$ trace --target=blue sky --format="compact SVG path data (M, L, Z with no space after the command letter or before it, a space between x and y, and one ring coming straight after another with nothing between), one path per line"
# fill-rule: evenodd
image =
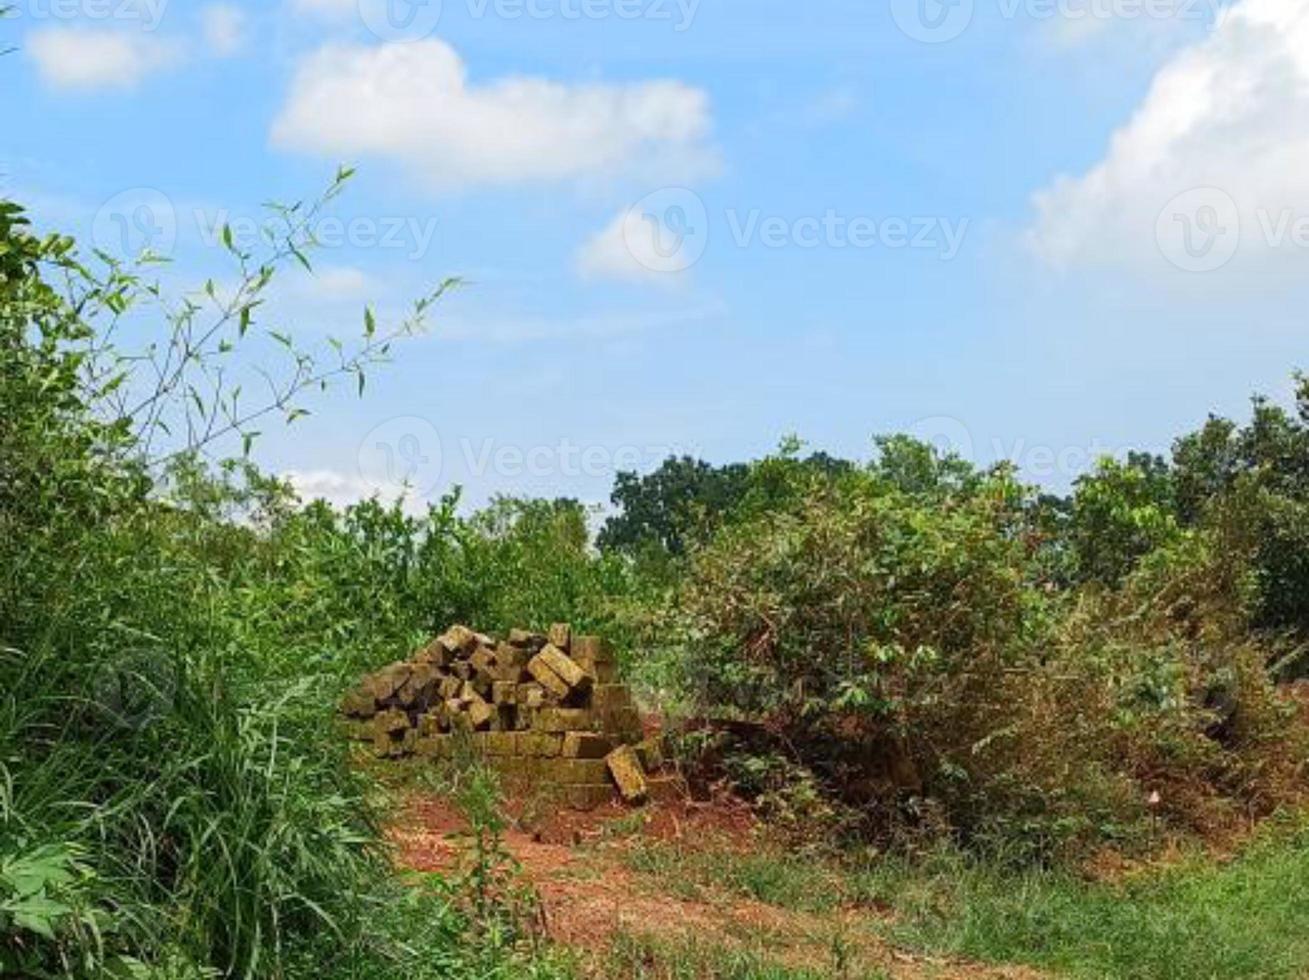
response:
M207 228L260 217L260 201L311 197L343 162L360 170L333 212L342 241L317 253L315 279L293 270L281 281L275 311L305 344L356 328L367 302L385 318L449 274L470 282L438 308L427 335L404 344L361 402L341 391L288 431L269 427L257 450L260 462L338 500L389 488L398 466L430 497L459 482L477 503L500 491L605 500L616 468L650 469L671 449L725 462L764 453L790 432L834 453L866 456L873 433L908 429L978 460L1015 457L1031 480L1065 487L1100 451L1158 448L1211 411L1241 414L1254 390L1285 397L1292 368L1307 366L1303 315L1309 234L1309 0L893 0L799 4L764 0L453 0L410 7L407 0L23 0L2 31L20 50L0 63L6 138L0 149L0 190L29 204L39 221L115 248L115 221L147 204L169 231L170 282L197 283L230 271Z

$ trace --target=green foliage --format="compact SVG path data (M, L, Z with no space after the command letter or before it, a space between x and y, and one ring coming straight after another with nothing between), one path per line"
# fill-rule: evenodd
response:
M248 448L253 419L280 412L293 421L295 396L342 373L356 376L383 354L387 335L368 314L362 345L324 364L290 346L285 377L268 361L269 401L241 407L223 366L238 342L257 333L256 303L281 258L305 259L299 232L313 208L284 208L289 230L267 261L235 253L245 286L225 300L215 288L162 314L164 340L133 356L114 345L114 328L159 293L106 255L99 275L83 265L69 239L34 236L21 209L0 204L0 373L0 620L0 973L178 977L331 975L393 977L514 975L512 948L472 957L459 949L460 914L447 895L441 913L451 926L415 953L387 925L403 918L367 797L330 722L336 694L380 650L393 659L440 609L414 602L417 576L432 572L470 529L444 508L431 515L435 536L375 502L338 515L320 506L300 510L285 488L239 461L212 472L197 461L233 435ZM484 592L464 597L482 610Z
M1249 638L1240 606L1248 581L1217 531L1185 531L1168 512L1163 465L1142 458L1103 467L1080 486L1067 522L1003 467L982 473L906 440L892 440L868 468L833 481L812 479L782 455L755 465L774 490L769 504L745 515L692 554L688 578L668 599L667 630L692 714L728 714L749 724L707 755L738 788L757 797L775 823L829 833L949 834L1026 859L1065 857L1102 841L1148 844L1156 818L1183 830L1200 830L1298 797L1309 753L1305 730L1267 672L1276 649ZM1063 590L1049 574L1063 552L1107 580L1081 590Z
M690 543L703 533L704 528L713 526L737 503L744 492L748 469L740 464L716 467L706 462L685 456L668 458L656 471L644 476L633 472L619 472L616 480L611 502L622 510L607 521L599 536L601 549L635 551L645 547L656 547L673 556L682 556Z
M1119 884L1094 883L1070 874L1005 870L946 849L912 865L884 860L868 872L863 888L896 911L890 937L911 948L993 962L1022 963L1070 977L1187 980L1191 978L1291 978L1304 976L1309 966L1309 945L1302 926L1309 907L1298 883L1309 868L1304 832L1282 828L1270 832L1230 863L1215 864L1197 853L1174 867L1135 874Z
M1076 574L1082 580L1117 586L1136 566L1142 557L1177 540L1181 532L1175 513L1172 484L1167 465L1161 458L1132 453L1125 463L1106 458L1100 460L1094 472L1079 479L1072 502L1072 511L1068 532L1076 563Z
M656 471L643 476L630 472L618 473L611 501L620 511L607 520L597 539L602 551L616 551L656 559L681 559L693 546L706 540L719 528L748 512L769 507L776 493L787 491L788 480L773 467L732 464L719 467L686 456L668 458ZM801 445L796 441L785 456L784 466L818 478L832 480L853 469L852 464L818 452L804 459L797 457Z

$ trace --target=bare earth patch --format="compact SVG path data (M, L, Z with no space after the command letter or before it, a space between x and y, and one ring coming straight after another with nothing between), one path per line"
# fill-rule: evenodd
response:
M747 950L789 968L828 969L839 947L849 976L883 975L900 978L1004 978L1028 980L1042 975L1026 968L995 968L914 955L895 949L876 933L885 923L885 912L871 908L842 908L823 915L782 908L737 894L699 889L693 894L680 894L664 880L632 869L623 857L633 847L653 841L676 842L684 847L749 848L754 820L740 804L715 805L674 802L633 811L615 805L588 813L560 811L529 821L518 814L504 842L539 898L544 926L550 940L577 951L590 974L602 977L606 955L621 937L710 948ZM463 817L449 801L437 796L414 795L401 809L389 830L398 865L409 871L438 872L456 870L461 862Z

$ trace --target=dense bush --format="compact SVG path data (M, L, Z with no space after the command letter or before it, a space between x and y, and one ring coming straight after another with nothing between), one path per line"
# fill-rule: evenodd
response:
M1042 530L1048 516L1043 502L1002 467L982 474L955 460L936 460L930 448L893 439L874 463L835 482L807 479L780 457L757 465L796 479L787 498L725 529L694 556L668 616L682 642L674 652L693 710L751 721L773 736L778 763L760 773L736 762L737 781L786 806L784 784L817 785L820 797L845 803L842 822L862 832L943 830L1025 855L1051 856L1107 840L1141 839L1158 824L1195 831L1252 811L1265 812L1299 796L1307 757L1303 725L1274 688L1268 669L1280 650L1248 632L1247 601L1252 572L1216 530L1185 531L1140 488L1139 459L1124 467L1108 462L1080 488L1071 508L1073 530L1052 545ZM1051 547L1100 563L1083 588L1060 589L1047 575Z
M390 878L367 795L331 725L332 704L351 681L455 620L493 630L565 619L612 636L655 704L728 720L739 751L714 756L736 785L803 832L832 827L851 834L949 834L1032 859L1267 813L1302 793L1307 755L1303 724L1273 683L1302 664L1309 576L1309 383L1301 379L1297 416L1259 401L1249 427L1217 420L1177 443L1170 462L1140 455L1102 464L1067 500L1035 494L1004 465L984 472L905 437L882 438L869 465L800 454L798 443L748 466L672 461L652 477L622 476L614 497L623 508L593 549L584 510L574 501L499 500L479 514L461 514L455 492L418 516L373 500L342 509L301 500L247 461L206 462L234 442L248 452L264 414L296 421L301 391L362 373L424 315L385 335L368 313L358 348L306 353L256 322L260 297L280 260L300 255L308 209L285 209L286 235L264 259L233 251L243 285L230 297L141 311L157 291L134 269L85 267L70 239L35 237L18 207L0 202L0 973L150 976L511 976L526 970L507 941L472 949L457 942L467 914L447 896L401 892ZM267 406L244 406L207 365L228 357L249 335L287 354L290 373ZM107 327L137 318L165 335L145 357L115 350ZM403 935L431 922L420 944Z
M284 487L240 461L209 469L195 451L225 430L221 422L206 429L173 402L236 397L202 385L208 357L260 330L251 309L273 268L236 256L255 286L230 304L212 295L215 335L200 329L201 310L189 304L163 325L182 373L133 374L134 359L114 350L104 327L135 316L154 288L115 264L93 273L66 238L36 238L18 207L0 202L0 777L0 975L486 977L519 975L510 935L474 950L457 939L466 926L449 897L402 898L392 879L363 782L352 772L331 720L336 694L364 667L407 651L408 643L455 612L477 618L536 612L592 585L567 578L599 573L578 541L578 516L568 507L503 505L496 519L459 520L450 500L419 520L371 502L337 513L322 505L301 508ZM513 554L546 546L558 559L527 588L507 576L530 565ZM361 371L377 339L370 314L362 349L304 377ZM293 420L307 353L293 352L291 376L273 408ZM242 426L260 410L231 408L229 435L252 437ZM191 438L169 439L171 412Z

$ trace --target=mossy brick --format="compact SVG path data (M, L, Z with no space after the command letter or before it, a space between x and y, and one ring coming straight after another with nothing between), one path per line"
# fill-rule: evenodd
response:
M516 700L520 707L534 709L542 707L545 703L546 691L540 684L534 682L518 683L516 691Z
M517 681L531 656L536 652L515 646L509 643L499 643L495 651L495 663L496 671L502 675L501 679Z
M479 635L468 627L461 625L455 625L442 634L438 639L445 647L457 656L467 656L475 650L479 643Z
M605 759L561 759L551 760L552 764L545 775L563 785L591 784L603 782L608 778L609 768Z
M414 753L421 758L440 760L450 759L453 755L453 738L448 735L434 735L436 736L418 737Z
M508 643L516 647L536 652L548 642L548 637L543 634L518 628L510 630L507 639Z
M591 676L596 685L612 684L616 680L617 674L616 661L610 647L602 638L592 635L582 635L574 638L570 656L579 666Z
M548 758L557 757L561 754L563 738L562 734L555 734L536 732L518 732L516 736L517 755L527 758Z
M550 626L547 636L549 643L566 653L571 649L572 633L571 625L567 623L555 623Z
M370 742L376 733L370 720L346 720L341 723L342 730L347 740L362 742Z
M561 699L567 697L571 689L567 682L556 673L542 655L538 654L530 660L526 669L536 682L549 694Z
M661 738L657 737L644 739L633 747L643 767L647 773L662 769L664 765L664 752Z
M555 760L542 759L518 756L489 757L488 762L495 771L508 779L517 781L538 783L545 778L544 774L548 765Z
M562 756L571 759L604 759L615 746L613 740L602 734L591 732L569 732L564 735L562 750Z
M395 694L395 698L402 706L415 710L425 710L430 703L437 699L441 676L436 668L428 664L414 664L411 669L408 677Z
M473 735L472 741L474 748L486 756L495 757L515 756L517 749L517 742L515 734L511 732L478 732Z
M429 643L416 652L411 659L414 663L425 663L441 668L447 668L453 661L454 657L453 652L438 638Z
M598 712L612 712L636 707L629 686L621 684L601 684L593 687L590 699L590 706Z
M533 727L535 731L560 734L578 731L598 731L599 720L597 715L589 709L577 708L546 707L538 710L533 718Z
M349 692L342 700L340 710L346 716L358 719L370 719L375 715L377 710L375 698L370 690L362 686Z
M604 760L608 770L624 800L629 803L642 803L648 798L648 785L638 757L634 749L629 746L623 746L614 751Z
M463 685L464 681L458 677L453 675L446 675L441 679L438 689L438 694L441 699L447 701L457 697Z
M592 678L574 662L562 648L552 643L548 645L537 655L538 659L543 660L553 673L563 680L570 694L582 694L589 690L592 684Z
M363 685L364 689L371 693L377 703L381 703L390 701L403 684L408 680L411 668L409 664L401 662L396 662L365 678Z
M474 729L473 723L468 712L461 709L457 706L453 711L449 713L450 729L452 734L464 734L471 733ZM457 705L457 701L452 703Z
M633 708L612 712L597 712L599 730L611 735L619 740L630 743L640 742L644 736L643 727L639 713Z
M495 663L495 653L491 648L483 646L479 646L469 658L469 662L475 672L490 672Z
M496 714L495 709L484 700L479 697L468 705L467 715L474 730L483 730L489 727Z
M376 733L389 735L398 734L406 730L410 727L409 717L405 712L393 709L379 713L373 720L373 728Z

